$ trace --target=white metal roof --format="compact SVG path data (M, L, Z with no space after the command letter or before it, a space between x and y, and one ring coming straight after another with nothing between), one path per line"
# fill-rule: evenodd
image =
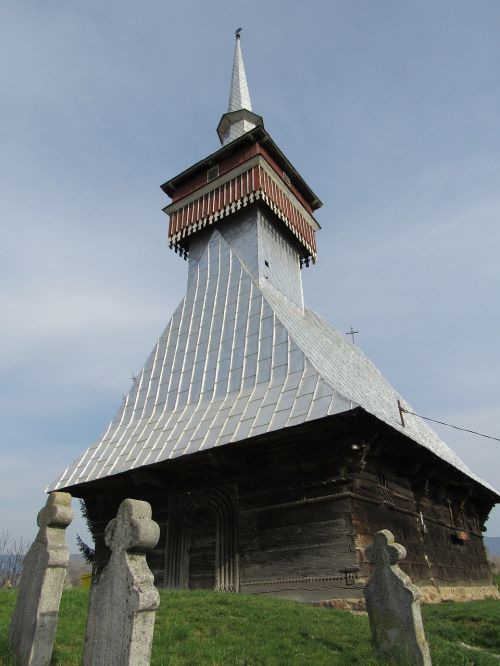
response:
M228 112L231 112L242 109L246 109L252 112L252 105L246 75L241 48L240 40L238 37L236 40L234 55L228 107Z
M266 280L257 279L250 266L250 242L232 244L215 228L190 259L190 276L187 292L113 420L102 436L50 486L50 490L71 486L221 445L243 441L251 437L360 407L412 439L486 487L491 487L474 475L422 420L416 417L408 418L406 428L401 427L397 403L400 396L360 350L315 313L303 307Z

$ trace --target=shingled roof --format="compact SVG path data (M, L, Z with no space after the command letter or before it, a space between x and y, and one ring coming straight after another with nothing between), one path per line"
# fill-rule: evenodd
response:
M73 486L211 448L245 441L255 436L352 410L359 407L407 436L474 480L493 490L486 482L478 478L421 419L412 416L402 428L397 405L400 396L357 346L352 344L314 312L302 307L270 283L255 280L247 260L230 241L230 235L222 228L212 229L198 249L191 252L190 278L186 295L176 310L115 417L101 437L50 486L50 490Z

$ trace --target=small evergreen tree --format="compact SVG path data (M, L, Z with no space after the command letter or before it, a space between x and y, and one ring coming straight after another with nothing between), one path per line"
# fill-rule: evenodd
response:
M81 538L77 533L77 543L80 553L84 559L89 565L93 565L95 556L95 549L91 547L82 540ZM94 539L93 530L93 526L88 515L87 507L84 500L81 499L79 500L81 513L86 523L88 530Z

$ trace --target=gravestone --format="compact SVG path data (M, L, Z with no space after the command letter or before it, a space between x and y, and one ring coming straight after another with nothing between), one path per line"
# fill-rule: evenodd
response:
M373 640L378 651L383 655L405 660L409 663L418 666L431 666L431 658L429 648L425 637L419 601L420 591L412 584L410 579L400 568L397 563L406 557L406 551L403 546L394 542L393 534L388 530L381 530L375 535L373 544L367 548L366 555L374 565L374 571L364 591Z
M45 666L50 664L57 625L60 601L67 570L69 555L65 540L65 529L72 522L71 495L63 492L54 492L49 495L45 506L39 513L37 519L39 530L35 539L24 559L15 609L11 620L9 636L12 653L21 666Z
M159 605L159 595L153 583L153 576L147 565L145 553L154 548L159 540L159 526L151 518L151 505L144 501L126 499L121 503L116 518L110 521L105 530L105 541L111 552L110 560L98 578L93 582L90 598L83 661L83 666L147 666L150 662L155 613Z

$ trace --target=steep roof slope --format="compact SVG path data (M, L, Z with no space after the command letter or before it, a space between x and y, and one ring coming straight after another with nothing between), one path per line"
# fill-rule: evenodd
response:
M258 435L361 407L411 438L489 489L487 484L476 477L424 422L413 416L402 429L397 408L398 394L360 350L310 310L303 310L272 287L259 285L219 231L215 229L197 263L188 290L112 422L102 436L50 486L50 490L67 487L225 444L239 442Z
M307 309L303 313L276 290L268 287L263 289L267 299L301 349L307 350L307 356L312 365L323 377L326 382L353 402L358 404L365 410L412 439L475 480L493 490L487 483L475 475L421 418L410 415L406 418L404 428L400 419L397 401L401 401L402 406L410 411L414 411L365 355L358 346L352 344L315 312Z

